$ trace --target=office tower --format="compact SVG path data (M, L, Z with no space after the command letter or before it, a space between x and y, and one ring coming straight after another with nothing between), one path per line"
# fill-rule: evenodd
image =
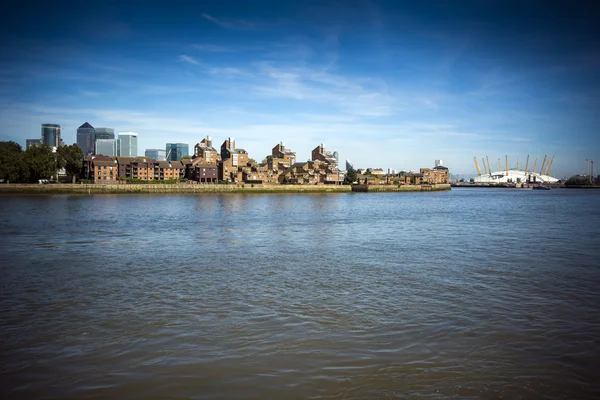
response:
M96 140L101 139L115 139L115 135L114 130L113 128L107 128L101 127L103 128L95 128L95 138Z
M181 143L166 143L166 156L168 161L176 161L180 160L184 157L189 156L189 145Z
M166 159L166 151L162 149L147 149L145 152L145 156L154 159L158 161L165 161Z
M97 139L95 142L95 155L114 156L118 155L118 139Z
M137 133L133 132L119 132L120 149L119 156L136 157L138 156L137 149Z
M81 149L84 155L94 154L95 138L95 130L93 126L87 122L86 122L77 129L77 144Z
M32 146L38 145L42 143L42 140L40 139L26 139L26 149Z
M56 147L61 144L61 140L60 136L61 132L61 127L57 124L41 124L41 139L42 143L51 146Z

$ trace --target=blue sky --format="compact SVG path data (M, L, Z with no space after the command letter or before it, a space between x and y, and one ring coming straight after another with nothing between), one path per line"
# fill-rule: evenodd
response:
M164 148L166 142L196 143L209 134L218 145L230 136L260 162L280 140L296 152L299 160L309 159L311 150L321 142L358 166L411 170L433 165L434 159L442 159L452 172L464 176L476 174L473 157L489 156L491 164L508 155L511 168L519 157L523 168L527 154L542 159L545 154L556 156L552 174L561 177L585 171L585 158L600 161L600 54L598 12L592 5L547 1L429 1L419 5L400 1L168 1L63 1L54 3L31 1L8 3L2 13L0 35L0 140L14 140L24 145L25 139L39 137L41 123L61 123L65 143L75 143L77 127L87 121L95 126L139 133L139 154L148 148Z

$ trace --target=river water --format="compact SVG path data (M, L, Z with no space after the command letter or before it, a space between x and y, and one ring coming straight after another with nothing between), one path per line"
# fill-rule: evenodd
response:
M463 399L600 398L600 191L572 190L455 189L449 192L430 193L213 195L0 196L0 398L53 398L308 399L458 398Z

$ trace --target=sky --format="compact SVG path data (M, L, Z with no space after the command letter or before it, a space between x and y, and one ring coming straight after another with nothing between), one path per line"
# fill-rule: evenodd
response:
M465 177L477 174L473 158L489 157L492 166L509 155L509 167L524 166L527 155L539 157L538 170L544 155L556 156L551 174L560 178L586 172L586 158L600 162L600 15L593 2L485 0L427 1L175 1L10 1L4 4L0 21L0 140L13 140L24 146L26 138L40 138L40 123L60 123L65 144L76 142L76 129L86 121L95 126L138 132L138 153L178 141L192 146L210 134L218 147L228 136L260 163L280 141L296 152L298 161L309 160L311 150L321 143L339 154L342 168L347 158L357 167L411 170L432 166L440 158L453 174Z

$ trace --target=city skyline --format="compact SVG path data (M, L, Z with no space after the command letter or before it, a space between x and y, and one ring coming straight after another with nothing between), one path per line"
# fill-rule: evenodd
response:
M454 174L476 176L473 156L525 161L526 156L555 155L554 175L560 178L585 171L585 159L600 160L599 80L600 56L595 9L565 2L525 3L474 0L420 5L386 1L322 2L245 2L151 3L143 7L129 1L118 6L92 1L83 9L66 2L50 7L39 1L18 9L0 32L3 43L10 43L0 66L1 140L14 140L24 145L26 139L37 138L41 123L60 123L63 142L76 143L76 129L85 121L139 134L139 152L173 143L187 143L191 147L207 135L222 138L233 136L257 161L267 154L273 142L283 141L299 155L309 154L315 142L339 151L340 159L351 159L356 166L403 170L430 164L441 158ZM61 21L40 32L33 28L47 18ZM106 27L102 30L86 30L91 22Z

